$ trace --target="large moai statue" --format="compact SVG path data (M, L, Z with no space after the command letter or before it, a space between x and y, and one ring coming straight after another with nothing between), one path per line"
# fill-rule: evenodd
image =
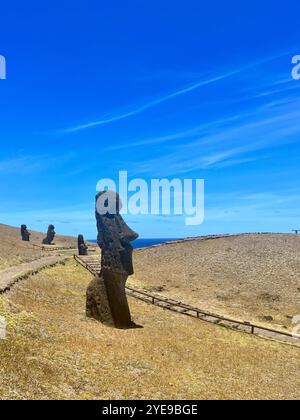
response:
M139 235L128 227L120 214L122 206L120 198L117 193L110 191L103 191L96 196L96 215L98 234L98 244L101 249L101 274L92 281L87 290L87 306L86 310L87 316L118 328L131 328L138 327L132 321L126 294L125 286L128 276L133 274L133 267L132 258L133 248L130 243L134 240L137 239Z
M80 256L84 256L88 255L88 247L85 242L84 239L83 235L78 235L78 253Z
M43 240L43 244L46 245L51 245L53 241L56 234L55 231L55 226L53 225L49 225L47 233L47 237Z
M30 240L30 235L31 235L29 231L27 230L27 226L25 225L21 225L21 236L23 241L29 242Z

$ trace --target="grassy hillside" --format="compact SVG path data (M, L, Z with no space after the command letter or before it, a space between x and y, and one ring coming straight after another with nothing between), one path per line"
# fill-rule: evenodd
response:
M207 310L249 321L257 322L278 328L290 328L292 317L300 314L300 235L275 235L269 234L259 235L255 234L209 240L197 240L190 242L185 242L137 251L135 255L135 276L130 282L135 285L200 307ZM268 317L272 317L274 321L267 321Z
M249 336L179 315L130 299L130 304L136 323L143 325L143 329L124 331L112 329L85 318L85 289L91 278L90 274L71 260L65 265L46 270L19 285L9 294L0 298L0 315L5 316L9 326L8 340L0 342L0 399L45 398L71 399L166 398L200 399L215 398L261 398L300 399L300 354L299 349Z
M32 234L30 243L22 242L20 235L20 229L0 224L0 270L25 262L30 262L45 255L45 253L42 249L42 241L46 234L38 232L31 231ZM57 235L54 242L55 242L56 246L61 247L77 246L77 239L75 238Z

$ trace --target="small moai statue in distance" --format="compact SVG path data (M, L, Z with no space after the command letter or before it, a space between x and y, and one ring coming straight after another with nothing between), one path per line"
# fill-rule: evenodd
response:
M23 241L29 242L30 240L30 235L31 235L29 231L28 232L27 227L24 223L22 226L21 224L21 236Z
M139 327L132 321L127 299L125 287L128 276L133 274L133 267L132 258L133 248L131 244L133 240L137 239L139 235L128 227L120 214L122 204L118 194L111 191L102 191L96 197L96 215L98 234L98 244L101 249L101 274L92 281L87 290L87 304L86 311L87 317L93 318L106 324L125 329Z
M43 240L43 244L46 245L51 245L53 241L56 234L55 230L55 226L51 224L52 225L49 225L47 233L47 237Z
M85 242L84 239L83 235L78 235L78 252L80 256L84 256L88 255L88 247Z

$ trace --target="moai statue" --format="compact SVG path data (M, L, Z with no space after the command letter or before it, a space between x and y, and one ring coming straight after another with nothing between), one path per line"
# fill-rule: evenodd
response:
M78 238L78 252L80 256L84 256L88 255L88 247L85 243L83 235L79 235Z
M130 243L138 238L138 234L130 229L125 222L120 214L122 206L120 198L117 193L110 191L103 191L96 196L96 214L98 234L98 244L101 249L101 274L92 281L87 290L87 316L118 328L134 328L138 326L132 322L126 294L125 286L128 276L133 274L133 267L132 258L133 248Z
M47 233L47 237L43 240L43 244L46 245L51 245L53 240L54 240L55 234L56 236L55 229L54 225L49 225Z
M30 240L30 235L31 235L29 231L27 230L27 226L25 225L21 225L21 236L23 241L29 242Z

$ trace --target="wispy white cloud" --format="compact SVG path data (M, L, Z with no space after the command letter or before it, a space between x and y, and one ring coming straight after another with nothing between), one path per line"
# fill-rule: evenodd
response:
M273 95L281 94L290 91L296 91L300 89L300 85L299 84L295 84L292 80L288 80L290 81L283 83L285 84L280 84L280 87L277 87L274 83L275 89L265 90L262 91L256 94L252 95L252 98L261 98Z
M252 193L238 192L226 194L222 193L217 194L214 200L210 200L210 196L206 196L207 202L210 202L206 209L206 222L214 221L231 222L229 221L246 223L253 222L258 222L266 227L271 221L279 224L291 222L289 229L293 229L293 223L297 222L299 218L299 214L298 210L300 203L300 196L299 191L287 191L283 192L269 192L265 191L257 193ZM222 201L222 206L219 205Z
M57 165L65 163L71 159L72 155L70 154L63 155L56 156L50 155L28 155L11 157L0 160L0 175L8 175L12 174L19 175L40 172L44 170L49 170L49 168L57 167Z
M131 170L139 174L150 174L171 175L188 173L196 170L224 166L229 166L239 164L260 158L255 152L291 142L300 141L300 100L291 101L287 98L287 102L279 101L276 107L272 101L269 106L258 107L255 113L242 115L228 126L220 127L218 122L214 128L213 124L210 131L201 133L195 138L187 140L182 144L164 151L164 154L152 159L148 159L136 164L131 165Z
M221 168L252 162L263 156L256 152L289 142L298 141L300 134L300 102L297 95L299 86L281 72L269 71L269 63L284 55L280 54L240 68L199 82L149 102L133 110L67 129L70 133L128 118L168 101L187 94L203 87L220 82L232 77L232 82L238 87L232 97L226 93L225 98L230 103L237 100L243 104L238 103L236 108L229 107L233 115L224 115L227 111L219 110L222 116L217 119L209 121L188 129L182 129L166 135L159 135L114 145L107 147L106 151L117 151L146 146L146 150L150 152L150 145L163 145L162 149L153 148L150 153L140 153L138 162L122 162L122 166L130 167L131 174L164 175L169 175L189 173L197 170L217 167ZM253 69L263 76L258 84L253 75ZM259 67L266 64L266 68Z
M107 115L95 121L93 121L83 124L75 125L64 130L65 133L73 133L91 128L105 125L129 118L144 112L163 103L187 94L201 88L221 81L237 75L275 60L287 54L286 51L280 54L269 56L261 60L240 67L231 71L225 72L216 76L205 79L184 88L178 89L178 90L167 95L161 96L154 100L148 102L132 110L112 115L114 114Z
M237 74L240 70L227 73L211 78L201 81L190 86L176 91L168 95L163 96L155 100L149 102L131 111L119 114L84 124L75 126L64 130L66 132L72 133L94 127L104 125L125 119L134 116L154 107L160 104L191 92L202 87L212 84Z
M132 148L137 147L142 147L151 145L160 144L171 142L176 140L192 138L198 136L206 130L216 129L218 127L216 126L223 127L227 125L225 124L229 124L240 118L240 115L236 115L218 120L214 120L208 123L203 123L196 127L192 128L188 130L179 131L169 135L153 137L115 145L110 146L105 149L107 151L115 151L119 150Z
M294 98L285 98L283 99L279 99L261 104L253 110L249 110L233 115L225 117L221 119L213 120L207 123L203 123L193 128L176 132L168 135L136 140L131 142L126 142L109 146L104 150L109 151L116 151L124 149L136 148L141 147L159 144L164 144L178 140L186 140L199 137L201 138L212 133L218 133L220 129L222 131L229 126L234 126L237 121L247 118L250 119L262 111L282 105L286 105L288 102L292 102Z
M275 75L269 78L273 78L271 83L269 79L266 84L255 89L250 90L248 86L247 91L242 93L238 100L234 101L230 98L228 99L230 103L237 102L246 104L246 110L240 111L234 115L225 116L217 120L214 120L200 124L195 127L189 129L181 130L162 136L155 136L148 138L142 138L108 146L105 150L110 151L114 151L160 144L173 143L178 140L187 139L203 135L210 130L216 132L220 129L222 130L228 125L232 125L241 118L250 118L267 109L273 108L295 102L295 98L292 94L300 89L300 84L295 82L291 79L282 79L280 75ZM251 109L250 100L254 100L261 99L260 103ZM287 93L292 93L288 97Z

